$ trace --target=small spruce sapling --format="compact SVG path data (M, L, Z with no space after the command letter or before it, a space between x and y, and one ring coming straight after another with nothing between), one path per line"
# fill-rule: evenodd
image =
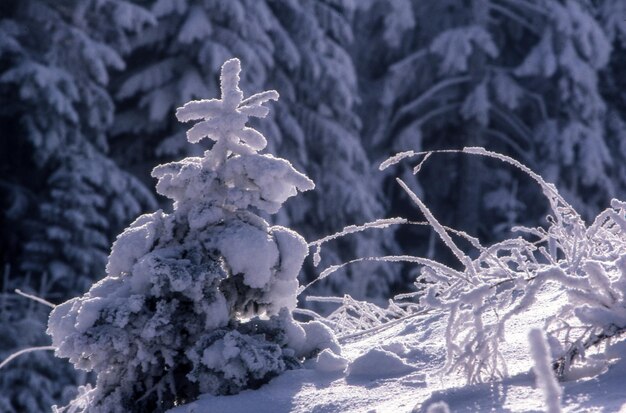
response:
M216 143L201 157L192 157L156 167L151 174L158 179L157 191L174 201L173 213L157 212L140 216L115 240L108 260L106 277L94 285L86 294L59 305L51 313L48 329L58 356L68 358L78 368L96 372L96 388L82 388L81 396L68 406L71 411L100 412L136 412L161 411L193 399L202 393L231 394L247 388L255 388L287 369L297 367L304 358L323 348L339 351L336 340L328 328L316 321L304 324L293 321L291 310L295 307L298 287L297 276L308 250L305 240L298 234L284 227L270 225L254 211L276 213L287 198L314 187L313 182L297 171L285 160L257 153L266 146L265 136L246 126L249 116L264 118L269 110L262 103L279 98L277 91L266 91L244 99L239 86L240 61L232 58L221 67L221 99L192 101L177 110L177 118L183 122L199 120L186 134L192 144L208 137Z

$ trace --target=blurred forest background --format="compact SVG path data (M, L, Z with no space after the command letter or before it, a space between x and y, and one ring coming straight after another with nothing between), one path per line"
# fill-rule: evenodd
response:
M377 165L395 152L482 146L518 159L556 185L571 203L590 219L612 198L626 199L626 1L615 0L1 0L0 13L0 353L2 359L18 349L49 344L45 329L49 308L13 293L16 287L57 304L79 294L103 276L112 239L139 214L165 204L156 195L149 174L154 165L193 154L173 111L189 100L218 97L218 70L225 60L238 56L246 69L241 83L246 95L273 88L282 95L267 119L255 126L268 137L271 152L286 158L315 181L317 189L293 199L273 221L294 228L310 242L348 226L395 215L422 220L392 179L398 175L410 183L441 222L489 242L504 238L514 225L541 223L548 205L528 177L483 159L451 154L434 157L415 178L410 165L379 172ZM76 384L89 379L46 351L18 358L0 372L0 412L49 412L50 405L67 402ZM325 251L322 267L359 257L403 253L446 260L445 250L427 227L407 226L396 230L362 232L337 241ZM410 268L371 264L349 267L316 285L311 294L344 295L381 302L393 294L409 290L414 277ZM319 271L308 262L301 282L311 281Z

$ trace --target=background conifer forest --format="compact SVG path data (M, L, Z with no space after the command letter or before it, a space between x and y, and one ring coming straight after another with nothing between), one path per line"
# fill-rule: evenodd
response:
M238 86L245 97L275 89L281 97L267 104L268 116L251 118L247 126L268 139L266 152L289 161L301 181L272 209L253 203L237 209L257 218L244 218L280 241L278 228L286 227L302 236L312 248L299 273L299 284L308 285L330 266L334 271L299 294L298 308L327 315L331 309L317 297L349 297L362 305L384 306L396 295L421 291L418 265L390 260L371 260L333 267L363 257L417 256L459 269L458 253L440 236L443 227L464 233L457 241L461 248L471 247L475 238L486 246L512 238L511 228L553 224L554 199L544 195L552 185L587 225L615 199L626 200L626 0L1 0L0 5L0 360L23 348L51 346L46 330L50 307L19 294L15 289L57 305L83 294L105 277L112 243L141 214L162 210L163 217L188 215L180 194L156 189L151 172L158 165L201 158L217 151L213 137L192 145L184 136L190 125L179 122L175 111L190 101L219 98L225 91L220 70L229 59L238 58L242 66ZM85 372L47 351L35 351L16 358L0 370L0 413L49 412L52 405L66 405L96 379L96 374ZM517 160L546 180L542 188L521 169L504 166L500 159L451 151L437 153L426 163L397 162L385 169L378 166L392 155L479 147ZM288 369L294 356L282 347L251 343L244 326L225 334L239 334L241 349L262 345L276 362L272 374ZM286 312L277 312L260 328L283 335L295 322ZM404 217L401 224L354 231L356 226L390 217ZM316 255L314 242L348 228L345 235L328 240ZM543 358L545 340L536 332L533 350ZM297 179L272 170L271 180ZM281 203L298 190L311 189L307 177L316 187ZM412 195L421 199L428 209L416 208ZM224 387L199 386L202 391L222 391ZM262 167L250 163L247 175ZM229 154L253 156L233 149ZM238 382L229 389L248 387Z

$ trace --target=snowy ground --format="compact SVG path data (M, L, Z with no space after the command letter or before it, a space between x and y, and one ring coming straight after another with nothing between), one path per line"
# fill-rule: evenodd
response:
M509 378L502 381L470 386L465 385L464 378L453 375L442 375L439 371L445 362L444 337L446 318L443 314L422 315L393 324L372 334L355 337L343 343L343 356L348 359L348 366L344 371L340 362L330 361L317 369L312 361L303 369L286 372L258 390L246 391L234 396L205 396L193 403L173 409L169 413L251 412L262 413L301 412L425 412L432 403L445 400L452 412L532 412L543 411L542 393L535 387L528 347L527 334L530 327L541 326L546 315L553 313L561 301L559 291L545 289L535 307L510 322L503 347L508 361ZM565 412L626 412L626 339L614 343L609 351L610 362L579 370L578 376L562 384L564 389L563 406ZM334 368L340 371L326 371Z

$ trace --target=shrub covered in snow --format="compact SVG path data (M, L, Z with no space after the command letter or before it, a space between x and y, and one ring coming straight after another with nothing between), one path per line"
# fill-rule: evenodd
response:
M552 345L557 372L560 376L568 369L572 360L593 345L626 331L626 203L614 200L611 207L599 214L589 226L555 188L529 169L513 159L478 148L464 148L463 153L491 157L513 165L525 172L539 184L550 205L549 226L545 228L515 228L529 235L529 240L518 236L484 248L476 239L465 236L479 252L476 258L470 258L455 244L447 228L440 224L413 192L401 180L400 182L442 240L457 257L463 268L459 270L436 263L424 262L418 285L427 287L419 303L426 308L445 310L450 315L446 338L448 369L462 371L470 383L506 375L506 364L499 349L499 342L503 339L507 321L513 316L528 309L537 299L537 294L547 282L559 284L567 296L566 303L548 319L546 329ZM408 152L391 161L396 162L404 157L426 155Z
M426 221L458 260L459 266L445 265L430 259L412 256L366 257L328 268L321 272L320 277L328 276L341 266L364 260L404 261L420 265L421 271L415 284L420 291L397 298L419 297L419 302L390 301L388 309L381 309L370 303L361 303L346 297L342 299L320 298L340 303L341 307L323 321L344 337L352 337L425 312L446 312L448 319L446 333L447 371L459 371L472 383L504 377L506 373L506 363L500 349L507 322L514 316L528 310L537 300L538 292L548 283L556 283L565 295L564 304L551 314L547 314L546 330L552 353L551 358L558 377L563 377L576 357L584 356L587 349L626 332L626 203L615 200L588 225L552 184L545 182L543 178L512 158L471 146L460 151L452 150L400 153L381 164L381 170L408 158L421 158L413 173L418 172L426 160L437 152L464 152L466 156L475 155L494 158L514 166L524 172L539 185L550 206L547 228L513 228L527 236L508 239L485 248L475 237L443 226L403 180L397 180L425 217ZM394 217L347 229L328 238L333 238L367 229L399 224L421 224ZM460 248L453 237L463 238L476 252L470 256ZM313 244L318 255L325 239Z
M116 240L108 260L106 277L94 285L86 294L59 305L51 313L48 330L59 357L68 357L77 368L96 372L96 388L84 388L80 396L70 405L71 411L106 412L140 412L159 411L195 398L199 393L232 394L246 388L255 388L286 369L298 366L302 358L322 348L338 349L331 331L318 322L299 324L291 317L298 288L297 276L307 252L307 245L302 237L287 228L270 225L254 211L276 213L287 198L314 187L313 182L293 168L289 162L258 152L266 146L265 136L245 125L249 117L265 117L269 110L262 103L279 98L276 91L263 92L244 99L239 86L240 60L232 59L223 64L221 78L222 99L191 101L176 111L180 121L200 120L186 134L192 144L208 137L216 143L201 157L192 157L156 167L152 174L158 181L156 191L174 201L173 213L157 212L140 216Z

